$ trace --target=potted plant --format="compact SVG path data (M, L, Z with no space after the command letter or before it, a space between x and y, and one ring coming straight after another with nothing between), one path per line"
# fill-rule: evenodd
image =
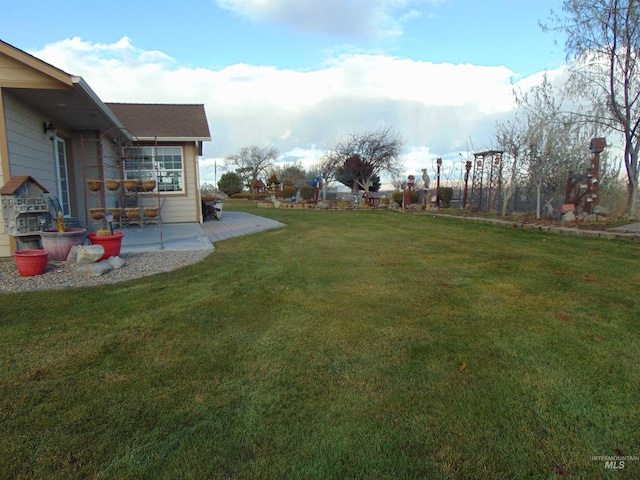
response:
M119 231L112 232L111 230L103 230L105 229L92 232L87 235L89 240L92 245L102 245L105 251L103 255L99 260L100 261L108 259L108 258L120 255L121 246L124 233L125 232Z
M56 228L44 230L40 234L43 249L49 252L49 259L53 261L65 261L72 247L78 245L84 245L86 236L86 229L82 228L66 228L64 224L64 219L59 211L56 223Z

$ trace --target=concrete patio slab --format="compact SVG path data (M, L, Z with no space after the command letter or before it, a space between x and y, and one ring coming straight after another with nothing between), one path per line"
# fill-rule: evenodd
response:
M122 244L121 253L130 253L163 250L213 250L215 242L229 238L256 233L262 231L285 226L285 224L258 216L242 212L234 212L224 211L221 221L209 220L203 223L167 224L160 225L151 224L141 227L134 225L122 229L125 233Z

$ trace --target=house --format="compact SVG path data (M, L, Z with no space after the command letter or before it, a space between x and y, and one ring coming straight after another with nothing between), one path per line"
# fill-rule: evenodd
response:
M211 140L203 105L104 103L81 77L71 75L0 40L0 188L16 176L30 176L47 190L52 204L57 205L67 220L76 221L90 230L100 228L88 213L94 207L127 207L131 199L125 197L124 188L114 193L102 188L97 194L87 187L89 178L101 180L134 178L155 180L155 187L135 196L140 201L158 205L163 223L200 222L202 218L199 188L198 163L204 141ZM19 248L19 241L3 232L5 222L0 213L0 257L6 257ZM132 151L137 161L129 162Z

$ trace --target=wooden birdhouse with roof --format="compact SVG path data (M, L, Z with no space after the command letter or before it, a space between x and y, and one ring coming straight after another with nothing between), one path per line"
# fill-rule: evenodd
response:
M15 176L0 189L0 194L4 224L4 233L14 236L21 236L38 235L40 228L40 223L38 217L48 217L49 209L43 195L50 193L31 176Z

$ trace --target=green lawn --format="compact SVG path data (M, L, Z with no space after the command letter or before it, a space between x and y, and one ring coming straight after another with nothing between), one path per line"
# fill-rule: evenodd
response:
M0 295L0 478L194 478L323 478L382 478L475 479L560 478L556 464L572 473L571 478L640 478L640 461L627 461L623 470L605 469L605 461L593 461L592 456L640 455L640 244L573 237L487 226L444 218L384 211L319 211L258 209L248 202L225 202L225 210L241 209L288 223L288 227L217 243L215 252L198 265L128 283L76 290Z

